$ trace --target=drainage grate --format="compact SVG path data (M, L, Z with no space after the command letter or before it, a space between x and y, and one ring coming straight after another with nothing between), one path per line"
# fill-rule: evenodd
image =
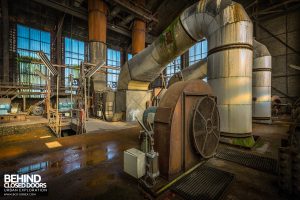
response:
M259 156L248 153L243 152L226 148L219 151L216 155L216 157L225 160L237 163L251 168L270 173L277 174L278 170L277 166L277 162L275 159L264 157Z
M228 172L202 165L189 174L185 177L180 180L171 187L172 192L173 191L185 199L190 200L213 200L220 199L232 181L234 177L234 175Z

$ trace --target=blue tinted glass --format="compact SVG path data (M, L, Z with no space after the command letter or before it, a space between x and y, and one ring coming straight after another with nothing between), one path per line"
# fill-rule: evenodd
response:
M66 65L70 65L70 58L65 57L67 58L65 58L65 63ZM68 68L66 68L65 71L68 72Z
M202 53L206 53L207 51L207 40L204 40L202 43Z
M26 27L21 25L17 25L17 33L18 37L22 37L29 38L29 27Z
M65 51L69 51L70 53L71 49L71 40L69 38L65 38Z
M50 43L50 33L48 32L41 31L41 41L46 43Z
M191 47L189 50L189 56L193 56L194 54L194 47Z
M36 29L30 29L30 38L31 40L35 40L40 41L41 39L40 35L40 31Z
M41 43L41 50L45 52L46 54L50 54L50 44L46 43Z
M29 49L29 39L21 38L23 37L18 37L17 41L18 47L18 48L25 49Z
M127 60L129 60L133 57L132 54L128 53L130 54L127 54Z
M84 42L79 42L79 52L80 54L84 54Z
M79 60L84 60L84 55L80 54L79 56Z
M30 50L37 51L41 50L40 49L40 42L38 41L31 41L30 46Z
M77 53L79 53L79 48L78 50L79 44L77 40L72 40L72 52Z

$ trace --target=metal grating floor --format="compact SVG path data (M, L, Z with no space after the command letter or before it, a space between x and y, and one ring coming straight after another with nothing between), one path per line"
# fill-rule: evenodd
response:
M277 165L277 160L271 158L263 157L256 155L239 151L227 148L220 150L216 155L216 157L225 160L237 163L251 168L270 173L277 174L278 170Z
M217 169L203 165L202 165L189 174L185 177L180 180L171 187L171 190L187 200L215 200L220 199L234 178L234 174Z

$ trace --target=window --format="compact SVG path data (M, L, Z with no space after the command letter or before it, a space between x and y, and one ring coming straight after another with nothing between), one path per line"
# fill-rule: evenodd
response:
M202 40L204 41L201 41L196 44L189 49L189 65L191 65L202 59L206 58L207 56L207 40Z
M131 59L133 56L132 54L128 53L127 56L127 61Z
M202 59L206 58L207 56L207 40L204 40L199 42L189 49L189 65L191 65L197 62ZM207 81L207 77L203 79L206 83Z
M78 41L80 40L73 39L66 37L65 38L65 66L66 64L65 73L65 86L71 86L69 79L71 73L73 76L74 82L73 80L73 85L77 86L78 82L80 67L81 60L82 61L84 61L84 59L85 45L83 41Z
M166 82L170 81L169 80L173 75L181 70L181 57L179 56L176 58L171 62L167 65L166 70Z
M19 82L24 85L41 86L45 86L45 81L39 76L35 73L35 70L38 70L44 74L47 74L45 65L39 64L40 60L36 54L37 51L44 51L44 52L50 60L50 33L48 32L32 28L18 24L17 27L17 60L19 72ZM41 89L29 89L31 90L26 90L26 92L41 92ZM31 95L28 97L37 98L41 98L41 95Z
M117 87L117 85L119 73L120 72L118 68L120 67L120 60L121 62L120 55L120 51L115 50L108 48L107 51L107 66L114 67L117 69L107 69L107 87L111 87L109 88L116 89Z

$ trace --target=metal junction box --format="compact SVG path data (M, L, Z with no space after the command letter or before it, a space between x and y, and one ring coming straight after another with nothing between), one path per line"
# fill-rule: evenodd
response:
M137 149L133 148L132 148L125 151L124 152L124 171L128 174L136 178L140 178L145 175L146 159L145 153Z

